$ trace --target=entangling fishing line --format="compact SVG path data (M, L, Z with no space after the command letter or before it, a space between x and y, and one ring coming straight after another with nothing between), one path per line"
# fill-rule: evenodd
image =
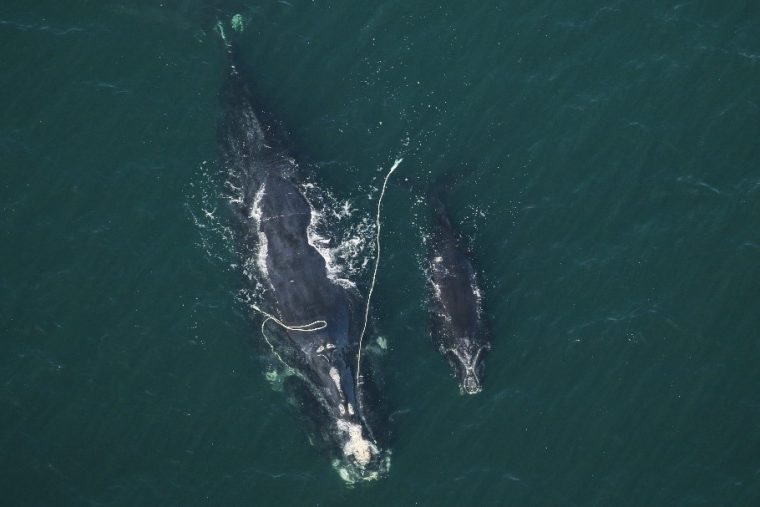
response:
M271 320L287 330L309 332L317 331L326 328L328 323L324 320L317 320L307 324L299 325L289 325L284 323L272 315L266 312L254 304L251 304L251 307L266 317L268 318L265 321Z
M356 379L356 383L357 389L360 384L360 372L361 360L362 342L368 323L368 318L371 299L376 281L380 258L381 212L382 201L385 193L388 181L391 175L402 161L403 157L395 160L394 164L386 175L378 201L376 219L376 256L374 270L370 286L367 297L363 327L360 335L357 354Z
M396 159L385 178L378 201L376 220L376 256L372 279L367 297L363 326L359 339L357 355L356 382L357 387L359 387L362 344L367 327L371 299L376 281L380 258L381 212L382 203L389 178L404 158ZM289 325L255 305L251 304L252 308L266 317L261 326L262 335L274 354L283 365L292 370L293 368L288 365L277 352L264 331L266 323L271 320L286 330L305 332L313 332L326 328L328 323L324 320L317 320L307 324L295 325Z
M286 330L306 332L314 332L323 329L328 326L326 320L317 320L307 324L299 325L290 325L286 324L274 316L266 312L253 303L249 304L252 308L266 317L261 326L261 331L263 336L273 353L277 358L288 370L295 371L279 354L275 349L274 345L270 341L265 332L265 326L267 322L271 320Z

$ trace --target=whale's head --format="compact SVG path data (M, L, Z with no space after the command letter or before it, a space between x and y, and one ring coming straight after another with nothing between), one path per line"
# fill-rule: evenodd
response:
M334 435L339 453L337 458L333 460L333 466L344 481L349 484L375 480L386 474L390 467L390 451L381 449L368 433L366 426L359 419L337 419L334 431Z
M478 394L482 389L482 382L484 367L483 360L486 352L490 349L490 345L477 342L468 338L464 338L459 340L456 346L444 350L444 354L448 359L454 369L459 384L460 390L463 394Z
M364 407L363 399L366 386L358 382L350 365L345 359L345 350L340 344L342 340L336 336L334 340L315 341L309 355L310 378L314 381L311 391L320 408L322 420L320 433L332 456L332 465L345 482L351 484L374 480L382 477L390 468L390 452L379 443L367 419L369 407ZM370 378L364 378L365 383Z

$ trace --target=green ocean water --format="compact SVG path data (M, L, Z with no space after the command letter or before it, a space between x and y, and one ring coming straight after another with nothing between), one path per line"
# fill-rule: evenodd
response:
M224 8L243 15L245 30L235 35L253 87L290 131L296 154L338 201L351 200L357 224L373 214L380 179L397 157L405 158L393 178L421 187L443 177L450 183L449 212L472 241L493 337L482 394L463 398L429 337L421 259L427 220L423 193L393 183L384 200L383 252L373 305L379 331L390 347L382 361L383 395L391 407L392 461L388 477L349 489L308 441L296 413L262 376L257 322L236 296L243 284L226 237L203 217L227 213L216 195L218 93L225 70L224 53L201 1L2 1L0 12L0 504L11 506L101 506L278 505L760 506L760 3L748 1L490 1L472 2L232 1Z

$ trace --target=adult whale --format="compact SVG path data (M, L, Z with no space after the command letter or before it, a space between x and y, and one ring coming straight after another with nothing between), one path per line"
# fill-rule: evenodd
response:
M341 477L348 482L375 479L389 468L389 452L382 449L368 422L370 415L364 405L366 390L357 373L360 329L364 317L358 293L330 278L325 259L310 241L308 231L313 219L312 209L299 184L304 180L299 165L285 147L280 126L258 108L237 62L235 49L227 44L230 64L221 94L222 110L218 127L220 154L228 178L227 185L233 194L231 200L237 208L250 258L248 271L260 295L253 306L263 318L261 329L274 361L282 364L288 373L285 383L313 430L313 437L327 448Z
M440 351L448 360L454 369L462 393L475 394L482 390L483 361L484 353L490 349L490 345L476 272L462 235L454 228L439 194L441 190L430 193L429 199L433 212L432 232L427 242L427 253L429 277L428 281L433 339L437 342Z

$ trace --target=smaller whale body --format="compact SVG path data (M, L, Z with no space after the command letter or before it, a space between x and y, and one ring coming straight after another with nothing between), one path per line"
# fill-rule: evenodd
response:
M475 268L463 237L453 226L440 195L440 191L431 192L429 199L433 210L432 232L427 242L428 282L432 335L441 353L449 362L454 370L461 392L467 394L476 394L482 390L483 364L484 355L490 348L481 295Z
M315 219L312 207L302 190L304 179L301 169L286 147L279 124L259 109L243 76L233 46L226 44L231 64L221 93L222 111L218 127L220 155L227 175L226 185L240 225L247 274L257 295L253 307L262 318L261 329L262 337L269 350L270 362L277 365L284 374L283 386L299 409L309 429L312 443L327 450L340 477L350 483L378 478L389 469L390 454L378 441L371 426L372 416L366 394L371 387L371 376L364 372L359 377L359 339L363 313L359 293L331 278L326 260L310 240L309 229Z

